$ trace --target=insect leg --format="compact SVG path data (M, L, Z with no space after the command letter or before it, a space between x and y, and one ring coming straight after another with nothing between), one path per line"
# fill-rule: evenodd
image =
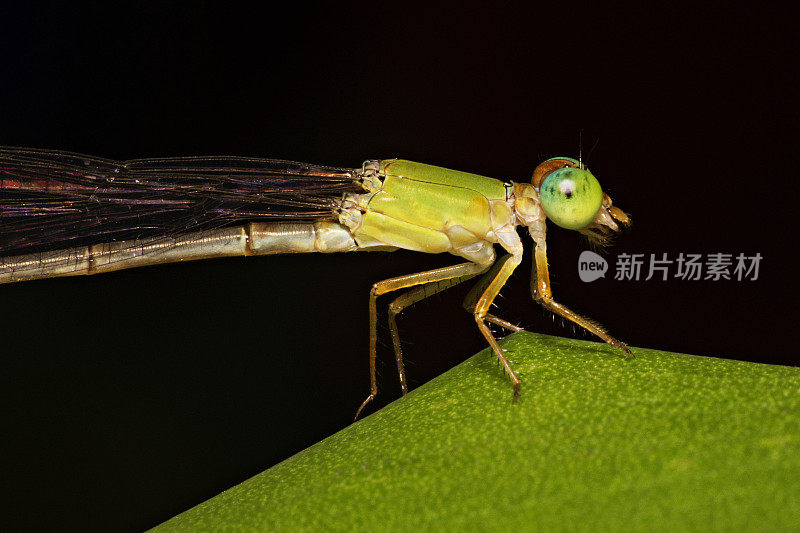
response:
M433 295L471 279L481 272L465 274L457 277L443 279L426 283L415 288L401 295L391 302L389 306L389 323L400 380L402 392L405 395L408 391L402 355L402 351L396 318L403 310L420 301ZM473 263L467 263L467 265L473 265ZM483 267L484 270L489 267Z
M356 420L363 409L377 394L376 370L375 365L377 345L377 297L386 293L405 288L451 279L472 277L486 270L486 266L475 263L470 262L423 272L407 275L376 282L371 289L369 302L370 342L370 393L358 409L355 418ZM442 290L449 287L445 286Z
M535 273L531 281L531 290L534 300L545 308L577 324L598 337L608 344L619 348L625 352L628 358L632 353L626 344L610 336L603 326L591 320L576 313L565 306L553 300L550 284L546 251L546 247L537 243L535 250L535 259L533 268Z
M519 251L508 255L498 269L496 274L488 283L480 295L474 309L474 317L479 329L495 353L513 384L515 398L519 395L520 380L512 369L502 349L486 324L487 313L493 301L507 280L521 261L522 257L521 246Z
M496 276L498 271L505 263L511 255L505 255L495 262L491 269L483 275L479 281L470 291L465 298L462 305L468 313L474 314L477 303L481 295ZM494 315L487 313L485 316L486 321L493 323L507 330L515 332L524 331L524 329Z

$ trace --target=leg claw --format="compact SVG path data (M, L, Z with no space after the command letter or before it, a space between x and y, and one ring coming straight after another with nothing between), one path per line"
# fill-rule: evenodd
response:
M627 344L621 341L615 339L611 342L609 344L623 350L626 354L625 358L627 359L635 357L631 350L627 346Z
M376 394L377 393L370 393L370 394L362 403L358 409L356 413L354 418L354 422L357 421L363 409L375 398Z

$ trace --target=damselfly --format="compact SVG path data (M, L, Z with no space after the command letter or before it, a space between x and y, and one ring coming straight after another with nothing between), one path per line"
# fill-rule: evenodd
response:
M603 246L630 218L611 201L582 161L566 157L549 158L535 169L531 183L505 181L399 159L369 160L356 170L269 159L230 157L197 157L142 159L120 162L66 152L0 147L0 283L53 277L102 273L127 268L171 262L229 256L316 252L389 251L404 249L429 253L447 252L467 260L463 263L376 282L369 293L370 391L355 416L376 396L377 297L395 290L410 289L390 303L388 320L403 394L408 391L396 318L404 309L429 296L482 274L482 278L463 301L512 383L515 398L521 383L487 323L512 331L520 328L488 312L493 301L523 257L523 246L517 227L526 226L535 245L531 289L533 298L545 308L581 326L609 344L630 353L626 345L610 336L602 326L577 314L553 299L548 272L545 219L561 227L581 232L594 244ZM497 260L495 243L507 253Z

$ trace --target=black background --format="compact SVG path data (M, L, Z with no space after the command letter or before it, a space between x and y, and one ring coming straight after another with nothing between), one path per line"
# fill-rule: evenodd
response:
M121 159L176 155L250 155L356 167L366 158L400 157L507 179L527 180L536 164L546 157L577 154L580 130L585 149L600 140L588 163L617 204L632 214L635 225L607 254L611 264L619 253L759 253L764 257L758 281L614 281L612 275L588 285L577 278L577 256L587 246L574 233L551 227L548 241L555 298L606 325L618 337L634 346L797 366L795 339L798 80L794 36L787 14L710 7L660 11L603 3L602 11L574 5L563 10L413 6L375 9L375 3L266 10L201 3L178 7L115 4L113 9L54 5L0 10L0 144L62 149ZM367 293L373 281L456 262L452 256L394 253L233 259L147 268L94 277L53 279L0 287L0 335L3 442L3 523L11 527L134 530L152 526L255 474L347 425L367 391ZM423 383L485 346L470 317L459 307L466 287L423 302L400 319L412 387ZM589 338L543 313L529 300L529 259L504 289L498 313L536 332ZM381 395L376 407L399 396L387 328L381 328Z

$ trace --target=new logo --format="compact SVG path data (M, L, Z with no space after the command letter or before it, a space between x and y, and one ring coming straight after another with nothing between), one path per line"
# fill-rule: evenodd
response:
M604 258L596 253L587 250L582 252L579 257L578 264L578 271L580 279L584 282L591 282L602 277L605 277L605 274L608 270L608 264Z

